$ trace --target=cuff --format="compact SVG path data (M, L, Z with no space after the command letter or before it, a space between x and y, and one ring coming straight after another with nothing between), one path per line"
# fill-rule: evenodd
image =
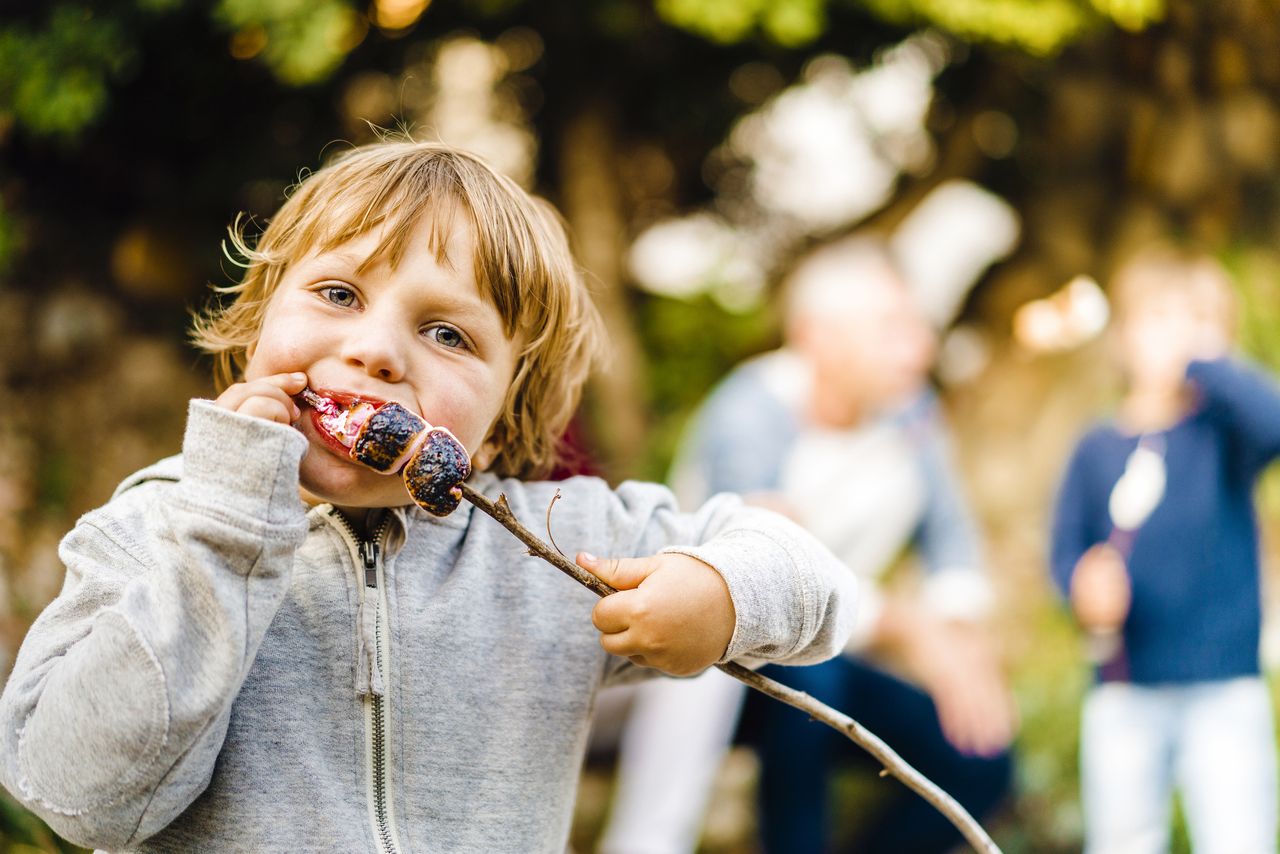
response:
M844 652L854 655L864 652L874 636L884 608L884 595L869 580L865 580L861 588L856 608L853 627L844 644Z
M781 575L778 568L794 566L794 557L782 544L753 532L727 532L710 542L695 547L681 546L662 549L662 553L678 553L693 557L711 566L726 582L735 611L735 628L721 661L730 661L744 655L761 656L771 659L784 658L814 632L813 619L803 606L815 596L813 579L801 570ZM779 597L779 587L789 582L795 585L789 597Z
M207 400L191 400L183 443L183 491L190 500L202 505L215 505L270 525L291 525L304 519L305 509L300 496L299 465L308 445L304 436L292 427L226 410Z

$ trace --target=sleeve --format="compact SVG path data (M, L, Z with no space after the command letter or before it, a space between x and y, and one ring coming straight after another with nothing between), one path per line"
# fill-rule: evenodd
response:
M1068 463L1056 496L1051 530L1049 563L1052 580L1064 599L1069 596L1071 578L1075 567L1081 556L1098 541L1091 530L1088 512L1091 500L1106 501L1102 498L1089 495L1089 479L1087 474L1088 442L1087 437L1077 445Z
M1229 358L1190 362L1186 376L1198 392L1205 413L1226 431L1241 454L1241 460L1250 474L1255 475L1280 454L1280 389L1273 380L1259 369Z
M791 664L816 663L837 654L851 629L858 595L857 582L839 560L804 529L777 513L745 505L737 495L718 494L692 513L679 513L669 489L651 484L626 483L617 489L607 529L613 532L613 541L603 546L605 554L640 556L664 552L684 553L710 565L724 578L735 608L736 625L723 660L775 661Z
M83 517L60 545L66 575L61 593L38 618L25 639L0 702L0 774L5 786L63 837L82 845L113 849L135 844L162 829L206 787L227 729L231 706L289 583L293 553L307 531L298 489L298 466L307 442L290 428L220 410L208 401L193 401L189 413L181 475L177 482L146 482L120 493L102 508Z
M775 490L778 485L783 462L797 430L794 419L784 406L760 386L758 378L748 369L734 374L713 392L695 418L690 432L682 443L668 479L683 505L693 506L722 491L743 494Z
M928 575L924 583L924 603L935 613L955 619L979 619L988 615L994 603L994 592L985 568L979 531L962 488L945 432L945 426L935 404L931 404L919 423L918 456L926 487L926 505L914 538Z

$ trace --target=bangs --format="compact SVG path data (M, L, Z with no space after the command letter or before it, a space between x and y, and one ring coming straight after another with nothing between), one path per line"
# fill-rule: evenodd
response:
M349 156L303 183L288 205L297 209L295 217L272 244L269 255L297 260L311 253L331 251L374 231L382 233L377 246L357 267L361 273L384 262L394 269L400 264L420 225L425 225L426 245L441 265L454 269L467 260L449 257L449 242L460 221L471 227L474 247L473 268L482 294L497 308L507 334L511 336L519 323L520 301L509 258L514 240L485 194L478 192L479 183L464 167L472 165L439 151L436 156L415 158L395 157L370 166L363 157Z

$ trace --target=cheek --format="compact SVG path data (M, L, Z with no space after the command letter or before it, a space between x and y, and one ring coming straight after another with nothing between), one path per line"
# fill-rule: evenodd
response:
M250 380L281 373L295 371L305 371L310 365L303 342L296 336L287 335L287 331L278 328L264 327L258 339L248 352L245 379Z
M460 382L438 389L431 400L420 401L421 408L428 420L435 424L446 427L474 454L488 436L489 429L500 414L506 395L507 383L496 381L480 384Z

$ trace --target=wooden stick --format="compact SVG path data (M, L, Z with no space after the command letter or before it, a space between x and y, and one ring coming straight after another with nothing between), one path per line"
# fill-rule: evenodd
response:
M977 821L950 795L902 759L887 744L856 721L807 695L733 662L715 665L723 672L752 688L807 713L810 717L835 729L875 757L885 767L881 774L895 777L930 803L954 825L975 850L984 854L1000 854L1000 850ZM532 555L540 557L601 597L618 591L569 560L523 526L512 513L504 494L495 503L464 482L460 486L464 497L502 525L526 545Z

